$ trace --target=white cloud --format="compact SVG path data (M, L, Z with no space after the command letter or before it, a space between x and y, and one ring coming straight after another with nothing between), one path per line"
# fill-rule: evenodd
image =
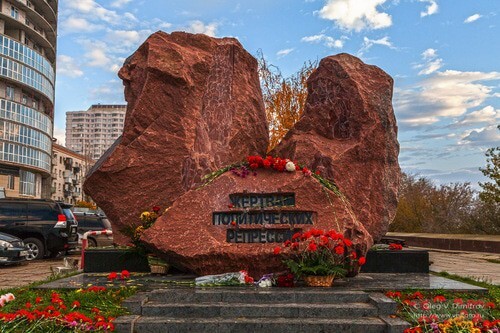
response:
M278 58L281 58L288 55L289 54L294 51L294 48L290 48L286 49L283 49L278 51L276 54Z
M358 51L358 55L361 56L372 47L372 46L377 45L385 46L391 49L397 49L390 41L388 36L375 40L370 39L365 36L363 40L363 44L360 50Z
M206 24L201 21L197 20L189 22L189 26L185 28L185 31L193 33L198 33L205 34L212 37L215 37L218 25L216 22L211 22L213 23Z
M485 81L500 81L500 72L465 72L453 70L449 70L442 72L437 72L411 87L404 89L395 89L394 100L394 107L398 116L398 121L401 126L414 127L433 124L444 118L453 118L463 116L470 109L479 107L488 99L497 96L496 87L487 86Z
M61 30L64 32L74 32L79 33L90 32L94 32L103 28L103 26L90 23L89 21L84 18L71 16L61 22Z
M327 0L327 2L323 8L319 11L319 16L324 19L332 20L341 28L347 30L353 30L358 32L364 29L370 30L373 29L380 29L390 27L392 24L392 19L390 15L384 12L380 12L377 7L385 3L388 0Z
M430 48L428 49L426 49L422 54L423 59L433 59L437 57L437 50Z
M420 0L420 2L424 2L428 3L428 6L427 6L425 11L421 12L420 15L422 17L429 16L437 13L439 8L436 0Z
M475 14L470 16L464 20L464 23L471 23L477 20L483 16L479 14Z
M99 48L93 48L95 49L91 50L85 54L85 56L88 60L88 65L94 67L100 67L107 68L111 63L111 58L109 58L104 50Z
M90 90L90 99L102 103L119 104L124 103L124 89L122 81L114 79L109 81L101 85Z
M492 124L500 123L500 109L495 109L493 106L489 105L481 109L471 112L465 115L460 121L456 122L453 126L462 126L474 123L485 123Z
M115 1L111 3L111 7L118 8L120 8L127 4L131 2L133 0L115 0Z
M69 56L65 55L58 55L57 60L57 74L60 75L67 76L73 78L80 77L84 74L80 67L76 64L75 59Z
M425 64L423 69L419 71L418 75L428 75L433 73L440 69L443 65L443 60L439 58L432 61L430 61Z
M69 1L65 4L69 9L74 11L77 13L84 15L87 20L98 20L103 21L109 24L116 25L120 24L125 21L137 21L134 15L130 13L125 13L119 14L115 11L106 9L95 1L93 0L79 0L77 1Z
M301 37L301 42L314 43L323 43L326 47L331 48L343 48L345 39L349 39L345 36L343 36L339 39L334 39L333 37L325 35L326 34L317 34L319 35L306 36L302 38Z
M442 59L438 58L437 51L437 50L430 48L425 50L422 54L422 59L426 62L422 64L415 65L414 68L419 69L421 69L418 74L419 75L429 75L435 72L441 68L444 64Z
M475 129L468 130L463 133L459 144L464 145L480 146L484 146L489 147L489 146L498 145L498 142L500 142L500 130L498 130L497 125L491 125L486 127Z

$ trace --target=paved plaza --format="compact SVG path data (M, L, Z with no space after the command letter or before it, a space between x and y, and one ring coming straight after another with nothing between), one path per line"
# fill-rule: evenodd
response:
M500 281L500 254L472 252L463 252L443 250L430 250L431 271L438 272L444 271L449 273L472 278L482 281L499 285ZM27 264L11 266L0 266L0 289L24 286L34 282L45 280L50 277L57 268L63 266L63 258L56 258L30 262ZM78 256L73 256L73 258L78 258Z

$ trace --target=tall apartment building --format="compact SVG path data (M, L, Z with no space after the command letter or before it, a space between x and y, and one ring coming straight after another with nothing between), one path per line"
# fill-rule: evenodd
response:
M66 112L66 134L65 139L66 143L66 147L78 153L89 157L96 160L108 149L123 132L126 109L126 105L104 105L99 104L91 106L87 111L72 111Z
M63 201L67 203L74 204L78 201L83 200L83 192L82 187L85 174L92 165L94 161L63 146L53 143L53 149L52 172L52 187L51 191L53 200Z
M0 0L0 196L48 198L50 194L51 159L54 110L54 94L58 0Z

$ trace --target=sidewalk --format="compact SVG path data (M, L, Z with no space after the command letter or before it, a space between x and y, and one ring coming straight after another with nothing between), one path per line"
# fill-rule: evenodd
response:
M464 277L468 277L477 280L486 282L492 284L500 285L500 254L491 253L475 252L453 251L447 250L427 249L429 252L430 261L431 263L430 270L434 272L446 272ZM487 261L487 259L496 260L497 263Z
M64 266L62 256L61 258L37 260L18 265L0 266L0 290L9 288L25 286L35 282L45 280L51 276L56 267Z

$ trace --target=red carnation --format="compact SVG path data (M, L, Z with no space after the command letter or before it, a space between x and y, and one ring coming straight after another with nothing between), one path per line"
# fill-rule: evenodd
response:
M276 247L275 247L273 252L274 252L275 255L279 254L281 252L281 248L278 246Z
M158 206L156 205L152 207L153 212L158 213L159 212L161 208Z
M231 223L229 223L233 226L236 226L236 221L231 221Z
M336 246L334 249L336 254L342 255L344 252L344 247L342 246Z
M315 252L317 249L317 245L313 242L311 242L308 246L308 251L313 252Z
M366 262L366 258L364 257L360 257L358 261L359 265L361 266L365 264Z
M127 279L130 278L130 274L128 270L122 270L121 274L121 278L123 279Z
M349 247L353 245L352 241L346 238L344 238L344 244Z
M108 275L107 279L108 277L108 280L115 280L118 276L116 272L112 272Z

